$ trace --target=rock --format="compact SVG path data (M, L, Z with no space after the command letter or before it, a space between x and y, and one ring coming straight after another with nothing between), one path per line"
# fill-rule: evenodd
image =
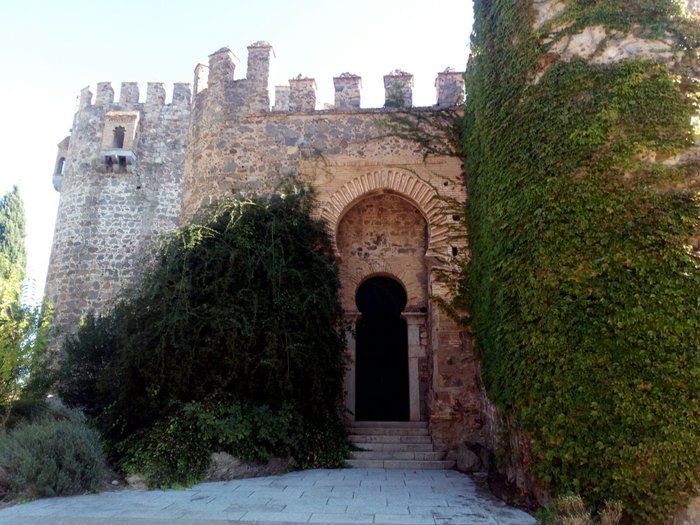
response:
M490 467L492 463L492 459L493 455L492 452L485 447L481 447L479 452L479 456L482 464L483 469L486 471L490 470Z
M211 454L211 462L206 477L206 481L222 481L245 478L280 474L285 472L290 460L287 458L273 458L265 464L246 463L228 453L222 452L216 452Z
M138 490L144 490L148 488L145 477L139 474L133 474L126 477L126 481L131 488Z
M673 520L673 525L700 525L700 496L690 501L689 505L675 516Z
M458 470L462 472L469 473L480 471L482 465L479 456L475 453L465 444L460 444L456 450L456 465Z
M224 452L216 452L211 454L210 465L206 477L207 480L214 481L218 481L230 479L234 479L232 476L245 471L245 468L240 469L243 464L240 460L229 454Z
M119 481L115 479L115 480L110 481L112 482L110 483L115 486L119 485Z

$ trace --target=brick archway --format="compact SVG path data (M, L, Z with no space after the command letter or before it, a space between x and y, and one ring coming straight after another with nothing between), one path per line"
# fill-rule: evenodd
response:
M407 198L394 192L374 191L352 201L340 216L336 229L335 242L341 281L341 300L345 311L355 311L354 296L357 286L368 277L382 273L395 277L403 284L408 294L408 311L416 311L426 307L428 302L426 253L429 245L429 224L421 210Z
M323 202L320 212L321 217L328 223L329 229L333 234L334 242L337 237L338 227L345 213L352 208L354 204L371 194L382 192L393 192L403 197L416 207L424 217L428 225L428 245L426 256L449 255L449 233L448 216L446 212L447 204L440 197L436 188L416 175L406 171L387 169L382 169L366 173L347 182Z

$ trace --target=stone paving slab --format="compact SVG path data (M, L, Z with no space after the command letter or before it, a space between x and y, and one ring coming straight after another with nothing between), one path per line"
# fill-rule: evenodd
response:
M296 525L303 523L334 525L357 524L404 525L534 525L537 521L527 513L511 507L478 489L474 481L466 475L451 470L319 469L282 475L214 483L201 483L188 489L143 491L126 490L81 496L43 499L0 510L0 525L217 525L222 524L253 525Z

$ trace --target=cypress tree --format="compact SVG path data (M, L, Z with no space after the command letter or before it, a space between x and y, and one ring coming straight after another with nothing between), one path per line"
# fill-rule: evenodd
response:
M18 189L15 185L12 190L4 195L0 201L0 257L5 257L7 267L2 268L2 280L8 279L12 276L20 281L24 278L26 271L25 230L25 217L24 206Z
M22 301L22 285L26 276L25 221L24 207L17 186L0 198L0 431L4 427L10 415L13 403L19 398L33 372L38 366L44 350L48 326L48 312L42 307L25 306Z

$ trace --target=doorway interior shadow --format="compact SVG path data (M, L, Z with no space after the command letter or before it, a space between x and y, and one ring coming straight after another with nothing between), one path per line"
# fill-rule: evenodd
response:
M408 346L406 321L400 317L407 304L407 294L401 283L391 277L378 276L367 279L358 287L355 299L357 307L362 315L356 325L356 396L355 419L362 421L409 421Z

